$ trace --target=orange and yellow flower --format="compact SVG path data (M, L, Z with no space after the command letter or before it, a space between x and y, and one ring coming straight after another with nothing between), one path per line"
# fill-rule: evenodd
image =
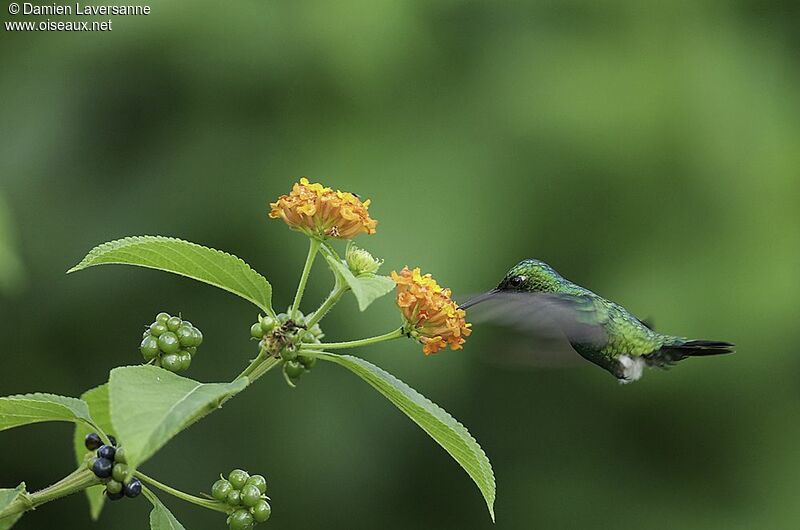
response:
M423 344L423 352L427 355L435 353L449 346L453 350L461 349L466 337L471 334L471 325L465 321L465 311L459 308L451 298L451 290L442 287L428 274L422 275L419 267L412 270L405 266L399 273L392 271L391 276L397 285L397 295L396 302L406 320L410 334Z
M270 218L276 219L280 218L292 228L312 236L325 238L350 239L362 233L374 234L377 222L370 218L368 211L370 200L362 201L354 194L331 189L318 183L311 183L305 178L301 178L299 183L295 183L290 194L279 197L276 203L271 203Z

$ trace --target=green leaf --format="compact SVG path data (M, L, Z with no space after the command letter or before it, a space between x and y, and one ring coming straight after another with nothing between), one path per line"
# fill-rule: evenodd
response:
M74 398L42 393L29 394L4 397L0 398L0 431L24 425L49 421L92 422L87 404L82 400Z
M150 526L151 530L185 530L184 526L180 523L166 507L156 496L146 488L142 491L154 507L150 514Z
M350 288L357 300L360 311L365 311L372 302L390 292L394 289L395 283L391 278L384 276L371 273L362 274L355 276L344 261L339 259L335 254L324 246L323 254L330 267L334 270L334 273L341 277Z
M81 399L86 402L95 424L107 434L113 434L109 408L109 400L108 385L105 384L89 390L82 395ZM77 424L74 435L74 446L76 459L78 466L84 465L87 456L91 456L91 452L87 451L84 444L85 436L94 430L83 424ZM89 487L85 491L90 507L90 513L92 520L98 520L105 501L104 486L98 485Z
M124 446L129 467L133 470L154 454L173 437L189 426L220 406L222 401L245 389L249 383L245 377L230 383L203 384L157 367L144 365L117 368L111 371L109 389L111 418L119 443Z
M233 293L251 302L269 314L274 314L271 305L272 288L267 280L238 257L221 251L174 238L158 236L136 236L105 243L96 247L77 265L68 271L69 274L92 266L104 264L125 264L171 272L203 282Z
M25 482L13 489L0 489L0 513L2 513L4 509L10 505L21 496L25 494ZM8 530L21 518L24 512L22 512L6 517L0 519L0 530Z
M492 520L494 520L494 504L496 493L495 479L490 462L481 447L470 434L467 429L444 410L392 375L380 368L358 357L320 353L318 357L338 364L350 370L376 389L425 431L451 455L472 478L480 490L487 504Z

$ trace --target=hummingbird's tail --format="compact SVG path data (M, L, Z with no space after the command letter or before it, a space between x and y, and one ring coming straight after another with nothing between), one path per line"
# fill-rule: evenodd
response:
M734 344L722 341L696 340L689 340L680 338L676 338L666 343L659 349L645 356L646 360L651 364L658 366L663 367L673 364L687 357L716 355L734 353Z

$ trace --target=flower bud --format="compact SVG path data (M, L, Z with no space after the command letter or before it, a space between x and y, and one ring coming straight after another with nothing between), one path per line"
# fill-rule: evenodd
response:
M375 259L368 251L362 249L351 243L347 248L345 256L347 265L351 272L357 276L361 274L375 274L384 261Z

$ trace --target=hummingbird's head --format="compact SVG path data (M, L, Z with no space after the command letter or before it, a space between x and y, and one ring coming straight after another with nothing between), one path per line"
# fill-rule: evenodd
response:
M497 292L550 292L557 291L563 279L554 269L547 264L539 260L533 259L527 259L520 262L510 270L508 272L495 290Z

